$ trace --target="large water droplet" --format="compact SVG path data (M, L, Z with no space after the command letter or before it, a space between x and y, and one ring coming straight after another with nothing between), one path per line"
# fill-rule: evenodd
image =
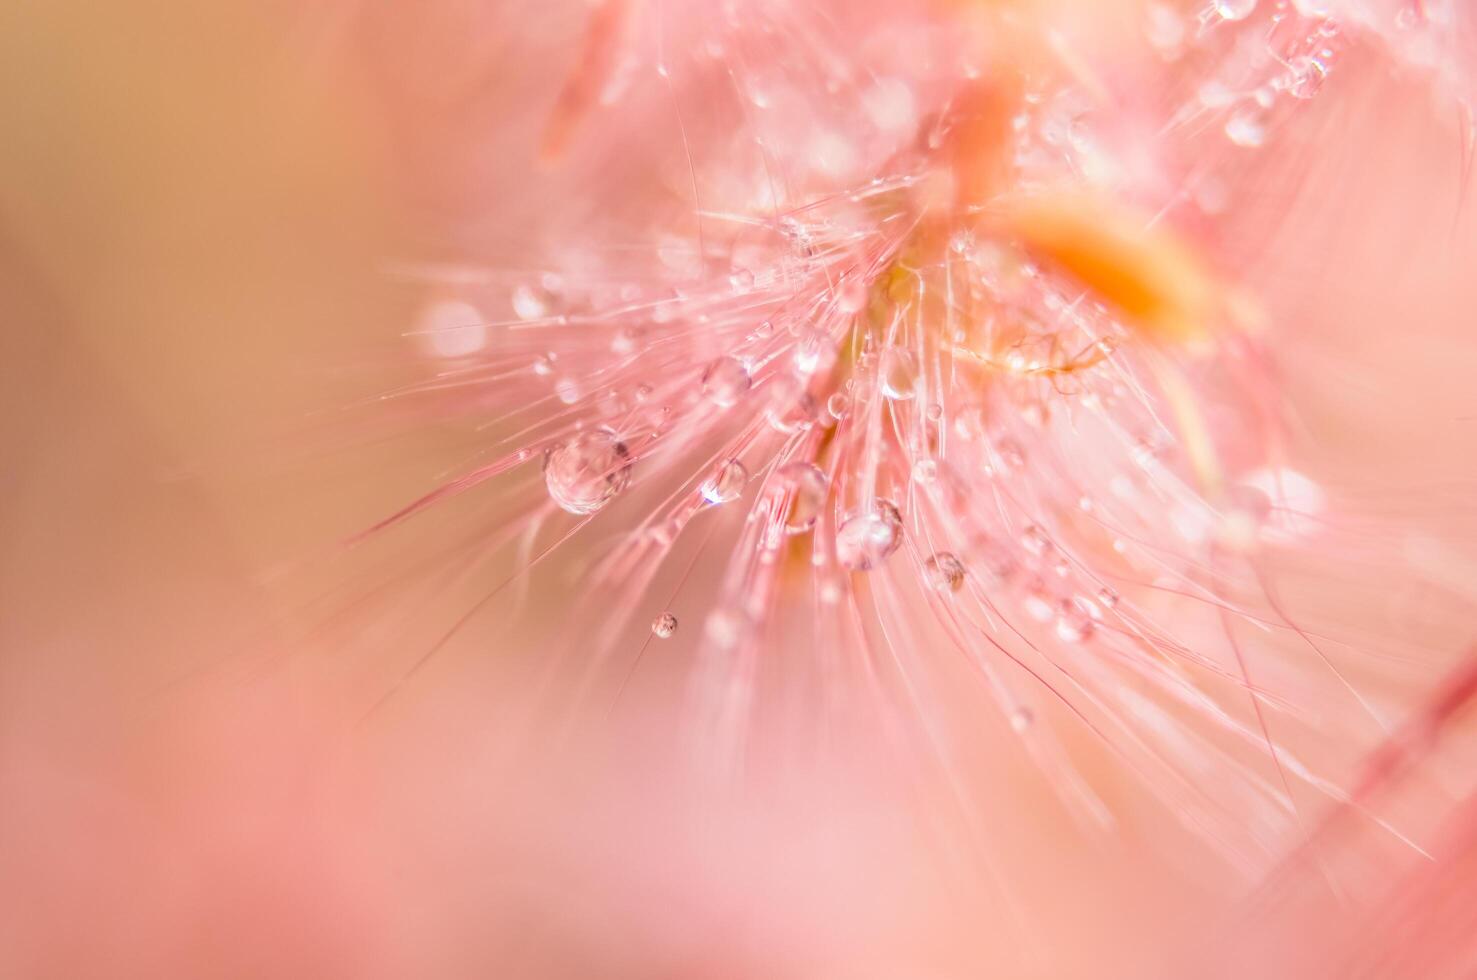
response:
M720 463L703 483L699 491L706 501L715 505L726 503L736 499L741 495L749 477L748 471L741 462L735 459L729 459Z
M837 556L843 565L854 571L868 571L878 566L895 552L902 542L903 524L901 515L895 504L883 498L876 498L867 509L848 518L838 529L836 539Z
M551 450L545 462L545 479L551 499L564 510L577 515L588 515L599 511L626 488L630 481L631 458L628 450L612 430L601 428L580 434L572 440Z
M752 379L746 366L740 361L732 357L725 356L713 362L704 373L702 380L704 394L711 402L722 407L729 407L737 403L749 390L752 384Z

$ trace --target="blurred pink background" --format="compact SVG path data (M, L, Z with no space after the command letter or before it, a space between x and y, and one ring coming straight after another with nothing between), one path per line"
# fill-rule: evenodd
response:
M403 340L428 294L385 272L398 259L455 256L466 212L493 216L514 245L538 195L532 137L573 53L580 12L440 1L369 12L348 5L53 1L0 12L0 399L0 974L11 977L1138 977L1238 903L1247 882L1183 855L1165 819L1109 786L1124 823L1110 844L1082 835L1036 782L979 749L964 766L998 788L985 840L938 830L956 807L948 786L874 763L888 736L862 720L831 752L760 755L741 788L715 797L694 791L680 753L679 667L658 666L615 716L543 717L537 698L549 624L563 614L558 588L535 589L521 619L492 611L382 710L365 715L408 660L479 595L474 582L439 591L400 579L368 631L323 627L320 612L396 561L394 549L316 558L425 488L468 445L465 433L431 427L396 442L337 412L409 376ZM1372 82L1313 123L1322 152L1289 214L1247 212L1248 227L1283 219L1271 250L1247 262L1280 319L1306 468L1356 492L1392 533L1389 564L1307 584L1324 611L1389 648L1455 654L1469 641L1473 584L1474 550L1477 420L1473 221L1452 218L1460 164L1454 127L1408 85ZM427 536L456 534L452 516L429 518ZM974 873L982 853L1011 898ZM1395 690L1389 703L1408 706L1420 690Z

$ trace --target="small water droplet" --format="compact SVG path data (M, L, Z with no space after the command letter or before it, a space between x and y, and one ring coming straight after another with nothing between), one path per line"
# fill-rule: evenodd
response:
M895 552L902 543L903 525L901 514L895 504L883 498L875 498L867 509L852 516L842 523L837 532L836 539L837 556L844 566L854 571L868 571L878 566Z
M1215 0L1213 6L1214 12L1227 21L1236 21L1244 19L1252 14L1256 9L1258 0Z
M707 502L714 505L720 505L736 499L741 495L750 477L745 466L736 459L729 459L718 464L713 471L700 487L700 493Z
M557 356L551 352L538 356L535 360L532 368L535 375L542 377L549 377L553 372Z
M708 400L721 407L730 407L738 402L749 390L752 385L752 379L746 366L736 358L725 356L713 362L706 370L702 379L703 391Z
M1012 728L1017 734L1021 734L1025 732L1031 727L1034 722L1034 716L1030 709L1024 707L1020 707L1011 713L1010 722Z
M544 475L550 497L559 506L571 514L588 515L601 510L629 484L631 472L631 454L614 432L606 428L599 428L580 434L572 440L551 450L546 458Z
M1252 148L1261 146L1266 140L1266 129L1262 111L1260 107L1253 105L1240 108L1232 114L1225 124L1225 132L1228 139L1237 146Z
M521 320L530 321L545 318L550 313L550 298L547 292L540 287L527 284L516 286L511 296L511 304L514 312Z
M924 458L915 462L912 471L913 477L916 482L925 485L931 484L937 479L938 471L938 462L932 459Z
M678 621L676 616L669 611L661 613L653 622L651 628L653 634L660 639L667 639L674 635L678 627Z
M966 571L961 561L952 552L940 552L927 559L924 568L926 577L930 586L938 592L958 592L964 582Z
M1029 554L1039 557L1051 549L1051 542L1045 531L1037 525L1031 525L1024 530L1021 537L1021 545Z

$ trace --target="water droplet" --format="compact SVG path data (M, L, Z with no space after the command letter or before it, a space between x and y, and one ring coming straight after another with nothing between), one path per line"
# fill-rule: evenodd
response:
M926 485L932 483L937 479L938 471L938 464L936 460L924 458L915 462L912 471L913 477L916 482Z
M462 357L473 354L483 348L487 341L488 329L484 318L475 306L461 300L442 300L431 305L422 315L419 329L423 333L430 352L436 356L450 358Z
M1115 591L1108 587L1104 587L1097 593L1097 600L1099 604L1105 608L1110 609L1115 608L1119 601L1119 596Z
M843 420L849 412L850 400L847 395L838 392L831 395L827 401L827 412L838 421Z
M924 568L928 583L935 590L941 592L957 592L963 586L966 570L961 561L952 552L939 552L926 561Z
M905 82L895 79L880 79L861 96L861 102L872 123L880 132L892 135L905 135L916 129L918 120L916 99L912 90Z
M1044 623L1051 621L1055 612L1052 601L1047 593L1043 584L1038 581L1032 584L1027 590L1022 599L1022 604L1026 614L1036 621Z
M766 409L766 420L773 429L781 433L790 434L808 429L816 423L819 412L814 399L805 389L805 383L791 374L781 374L768 385L768 405Z
M653 634L660 639L667 639L674 635L678 627L678 621L676 616L669 611L661 613L653 622L651 628Z
M1258 0L1215 0L1213 6L1214 12L1227 21L1238 21L1250 16L1256 9Z
M919 383L919 377L915 359L910 351L898 348L892 348L883 353L879 370L879 376L882 393L888 398L897 401L908 401L916 397Z
M705 623L705 630L708 640L716 647L723 650L733 649L742 640L746 625L745 619L740 612L724 609L718 609L710 613Z
M859 313L866 308L868 296L868 284L860 275L850 275L843 280L837 288L836 295L837 308L844 314L854 314Z
M1308 56L1300 56L1292 59L1289 64L1289 74L1287 80L1287 91L1296 98L1305 100L1315 97L1322 87L1327 76L1327 69L1319 60Z
M1031 525L1024 530L1021 539L1021 546L1030 554L1038 557L1051 550L1051 542L1045 531L1037 525Z
M1089 614L1074 602L1065 602L1055 623L1055 631L1058 638L1067 643L1079 643L1088 638L1094 630L1094 624Z
M776 472L780 487L789 495L791 500L789 512L785 519L785 530L792 534L805 533L814 527L829 491L828 481L824 472L810 462L796 461L784 465Z
M543 377L547 377L553 373L555 361L557 360L557 356L551 352L538 356L533 363L533 372L538 376Z
M1228 139L1237 146L1252 148L1261 146L1266 140L1266 130L1261 108L1254 106L1248 106L1234 112L1225 124L1225 132Z
M719 505L737 499L742 493L749 479L748 471L741 462L735 459L729 459L720 463L700 487L700 493L710 504Z
M737 403L749 390L752 384L752 379L746 366L740 361L732 357L725 356L713 362L704 373L702 380L704 395L713 403L722 407L729 407Z
M1145 34L1151 45L1161 52L1173 52L1183 44L1186 36L1186 25L1177 12L1166 4L1154 3L1146 10Z
M1011 713L1010 720L1011 727L1017 734L1021 734L1028 730L1034 722L1034 716L1030 709L1024 707L1020 707Z
M511 296L511 304L514 312L521 320L528 321L545 318L550 313L550 297L542 288L526 284L522 284L515 288Z
M551 499L569 513L580 515L592 514L602 509L629 485L631 470L631 457L627 448L611 429L599 428L584 433L550 451L545 461L545 480Z
M855 571L868 571L878 566L895 552L902 543L903 525L901 514L895 504L883 498L875 498L867 510L852 516L842 523L836 534L837 556L844 566Z
M581 390L577 381L571 378L561 378L555 385L556 395L563 404L572 405L581 398Z

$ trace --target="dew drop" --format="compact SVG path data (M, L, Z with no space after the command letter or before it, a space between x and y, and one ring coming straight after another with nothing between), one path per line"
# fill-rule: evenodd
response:
M898 348L892 348L883 353L880 368L880 383L883 396L895 401L908 401L916 397L919 381L919 377L915 359L910 351Z
M924 569L929 585L938 592L958 592L964 582L966 571L964 566L957 556L950 552L940 552L929 558L925 563Z
M804 382L791 374L782 374L770 383L768 401L765 416L769 426L780 433L791 434L808 429L816 423L819 412L814 399L805 389Z
M561 378L555 385L556 394L562 404L571 405L580 400L582 392L577 381L571 378Z
M847 395L838 392L831 395L827 401L827 411L838 422L844 419L849 412L850 400Z
M652 632L657 638L666 639L674 635L678 627L677 617L672 612L668 611L660 614L653 622L651 628Z
M829 489L826 475L820 468L809 462L797 461L786 464L779 469L776 475L784 492L790 495L791 502L789 512L785 519L785 530L791 534L799 534L807 532L815 526Z
M1051 541L1043 529L1036 525L1031 525L1024 530L1021 537L1021 545L1031 555L1040 557L1051 549Z
M1018 734L1022 734L1028 730L1034 722L1034 714L1027 708L1021 707L1011 712L1010 721L1012 729Z
M1166 4L1154 3L1146 10L1146 19L1145 34L1151 45L1161 52L1171 52L1177 49L1183 44L1186 34L1186 25L1177 12Z
M540 377L548 377L553 373L556 356L552 353L547 353L536 358L533 364L533 370L534 374Z
M1292 59L1289 65L1289 74L1287 82L1287 91L1295 98L1306 100L1315 97L1322 87L1327 76L1327 69L1319 60L1308 56L1300 56Z
M1250 148L1260 147L1266 140L1266 130L1260 108L1249 106L1234 112L1225 124L1226 137L1235 145Z
M1075 603L1064 603L1055 625L1055 631L1058 638L1067 643L1079 643L1087 639L1093 631L1094 625L1088 613Z
M420 328L431 352L436 356L450 358L463 357L475 353L484 347L489 336L485 320L476 307L461 300L443 300L431 306L422 314Z
M511 304L514 312L521 320L529 321L543 319L551 312L548 294L538 287L526 284L516 286L511 296Z
M1055 611L1052 603L1042 583L1037 582L1029 587L1022 600L1022 604L1026 614L1036 621L1044 623L1049 621L1053 618Z
M837 287L836 300L839 311L845 314L853 314L860 313L866 307L868 295L868 287L866 281L859 276L849 276Z
M710 613L705 623L706 638L719 650L729 650L738 646L744 635L746 623L742 613L725 609L718 609Z
M745 466L736 459L729 459L720 463L703 483L700 488L700 493L707 502L714 505L719 505L735 500L741 495L750 477Z
M938 464L936 460L924 458L915 462L912 471L913 479L920 484L927 485L932 483L937 479L938 471Z
M708 400L721 407L730 407L738 402L749 390L752 384L752 379L746 366L740 361L732 357L725 356L713 362L706 370L702 379L703 391Z
M627 448L611 429L599 428L584 433L550 451L545 462L545 480L551 499L566 512L579 515L590 515L602 509L629 485L631 470L631 457Z
M837 532L836 541L837 556L844 566L854 571L868 571L878 566L895 552L902 542L903 524L901 515L895 504L883 498L875 498L867 510L853 515L842 523Z
M1216 14L1228 21L1238 21L1250 16L1256 9L1258 0L1215 0L1213 7Z

